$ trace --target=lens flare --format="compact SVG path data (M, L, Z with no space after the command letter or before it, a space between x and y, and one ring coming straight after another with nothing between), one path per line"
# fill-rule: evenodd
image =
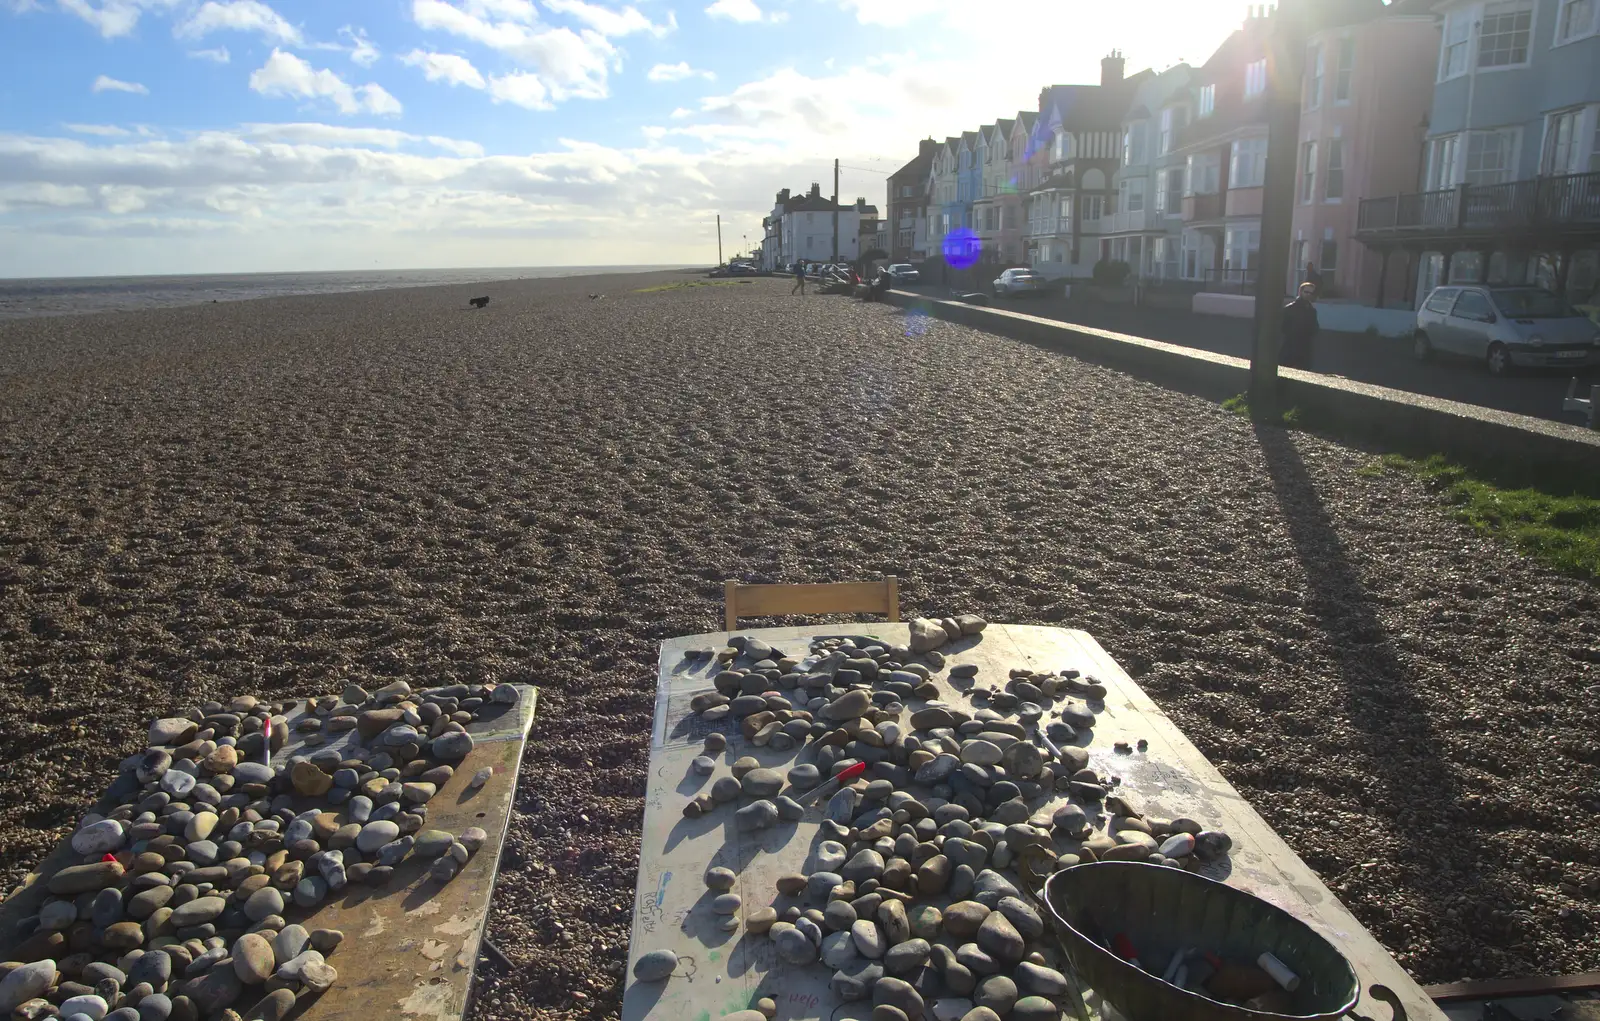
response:
M974 231L968 228L957 228L943 238L942 249L946 263L953 269L967 269L977 263L981 249L981 241Z

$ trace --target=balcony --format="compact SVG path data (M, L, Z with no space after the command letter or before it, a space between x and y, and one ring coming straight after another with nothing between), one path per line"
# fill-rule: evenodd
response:
M1576 235L1600 236L1600 172L1479 186L1463 185L1454 188L1364 200L1360 203L1356 237L1366 243L1407 242L1491 242L1517 236L1525 240Z
M1142 232L1146 230L1148 214L1145 210L1131 212L1118 212L1105 215L1098 220L1098 234L1117 234L1133 232Z
M1224 198L1220 193L1191 195L1183 197L1182 217L1185 222L1219 220L1223 218Z
M1071 233L1070 219L1063 217L1044 217L1029 220L1026 232L1028 237L1047 237Z

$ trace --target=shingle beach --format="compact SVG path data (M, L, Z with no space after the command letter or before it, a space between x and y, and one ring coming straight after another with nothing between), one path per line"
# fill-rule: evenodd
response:
M1256 426L1206 401L1028 345L841 297L790 297L787 280L691 286L692 274L664 273L324 295L0 323L0 880L8 890L67 833L156 717L247 692L267 699L386 684L529 683L541 689L488 933L512 965L483 961L477 1019L616 1016L626 966L659 641L720 628L723 581L820 581L899 576L903 613L1085 628L1106 648L1417 979L1431 981L1600 970L1600 593L1470 531L1416 479L1367 469L1374 455L1312 435Z

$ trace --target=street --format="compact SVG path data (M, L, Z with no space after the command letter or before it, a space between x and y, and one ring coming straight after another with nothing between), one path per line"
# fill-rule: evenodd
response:
M1420 394L1464 402L1517 414L1582 424L1575 415L1562 416L1561 407L1572 374L1553 370L1522 370L1508 377L1494 378L1479 364L1463 361L1437 360L1424 364L1414 361L1409 341L1349 333L1323 332L1315 341L1314 371ZM1191 313L1179 310L1056 298L990 298L994 307L1244 358L1251 357L1253 323L1249 320ZM1579 370L1579 396L1586 396L1589 386L1600 382L1600 369ZM932 296L937 287L915 288Z

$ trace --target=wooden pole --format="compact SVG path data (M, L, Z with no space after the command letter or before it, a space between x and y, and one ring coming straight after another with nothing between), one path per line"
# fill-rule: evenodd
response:
M839 212L838 208L839 192L839 161L836 157L834 164L833 199L833 233L832 246L833 250L832 261L837 263L839 258Z
M721 233L720 214L717 214L718 263L718 266L723 265L722 234Z
M1267 107L1269 130L1263 199L1255 316L1255 345L1251 365L1250 403L1253 408L1267 410L1275 404L1283 303L1282 289L1289 276L1293 206L1308 15L1306 0L1281 0L1268 31Z

